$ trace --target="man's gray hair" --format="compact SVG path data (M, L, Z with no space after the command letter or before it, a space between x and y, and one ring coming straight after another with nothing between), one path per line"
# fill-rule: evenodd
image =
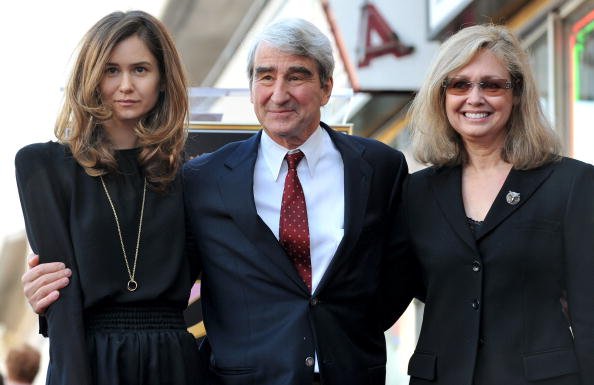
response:
M254 74L254 60L257 49L261 43L265 43L285 53L295 55L311 58L317 63L320 80L323 88L332 76L334 68L334 60L330 40L313 24L303 19L297 18L291 18L278 21L266 27L255 39L248 53L247 70L250 88L251 88Z

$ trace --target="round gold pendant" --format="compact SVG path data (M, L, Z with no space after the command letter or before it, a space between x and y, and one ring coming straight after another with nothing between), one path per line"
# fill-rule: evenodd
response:
M137 288L138 286L137 282L134 280L132 279L128 281L127 288L130 292L134 292Z

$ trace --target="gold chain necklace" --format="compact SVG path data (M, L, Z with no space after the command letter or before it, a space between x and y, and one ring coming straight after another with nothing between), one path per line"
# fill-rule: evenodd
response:
M118 234L123 255L129 278L127 285L127 289L131 292L135 291L139 285L135 279L135 275L137 263L141 233L144 209L145 205L146 187L147 185L146 178L144 178L144 183L140 216L139 221L137 238L133 266L131 270L130 267L122 236L119 220L112 200L102 176L100 174L100 179L114 216Z

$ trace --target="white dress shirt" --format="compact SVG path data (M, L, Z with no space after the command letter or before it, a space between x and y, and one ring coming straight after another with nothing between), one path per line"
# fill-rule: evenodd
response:
M341 155L332 142L328 133L323 128L319 127L299 148L305 156L298 165L297 173L304 192L306 204L310 237L310 250L312 273L312 293L315 291L331 261L344 234L344 166ZM263 130L255 167L253 191L257 213L267 225L278 239L279 235L280 209L288 165L284 158L288 150L275 142Z

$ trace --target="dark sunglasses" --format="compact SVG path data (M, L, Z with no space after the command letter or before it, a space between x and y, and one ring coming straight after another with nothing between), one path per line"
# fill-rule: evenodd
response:
M442 86L446 91L446 93L453 95L465 95L469 93L475 85L485 94L491 96L501 96L509 89L513 88L513 84L511 81L504 79L488 79L477 82L473 82L466 79L454 78L449 78L444 80Z

